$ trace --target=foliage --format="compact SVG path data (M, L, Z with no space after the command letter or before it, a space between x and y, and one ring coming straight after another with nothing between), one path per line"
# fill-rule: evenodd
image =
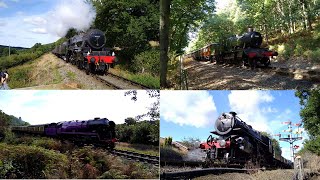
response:
M63 178L69 178L88 179L108 177L112 178L156 178L159 169L150 167L137 163L123 160L108 153L105 149L95 148L91 146L80 148L76 146L70 146L57 140L49 138L31 137L23 136L25 137L18 138L11 144L0 144L0 178L48 178L52 179ZM65 146L69 147L67 151Z
M311 140L306 141L305 144L305 148L318 155L320 155L320 126L319 128L320 120L320 89L314 89L310 90L304 90L296 91L296 96L300 98L300 104L301 106L300 115L304 124L304 129L308 132L310 139Z
M159 0L135 0L131 1L121 0L101 0L99 1L93 1L97 14L94 24L94 28L95 27L105 32L107 38L106 43L107 41L106 47L119 47L124 48L119 52L118 56L122 59L130 62L134 56L148 49L148 42L154 40L159 41Z
M135 56L132 65L135 71L135 72L144 73L149 73L154 76L159 76L160 67L160 63L159 58L160 60L160 54L159 50L155 49L153 49L151 50L145 51Z
M233 22L229 19L228 18L226 14L219 14L221 15L216 15L209 18L201 28L200 32L199 30L198 38L192 49L195 50L203 47L209 43L215 42L218 43L223 44L225 40L226 39L232 35L235 34L235 28Z
M36 43L32 48L25 50L23 50L19 51L19 54L16 54L9 56L0 57L0 69L8 69L12 67L20 65L32 60L33 60L50 51L53 50L54 46L54 43L43 45L39 44L41 43Z
M54 151L46 150L36 147L31 147L23 145L13 146L12 145L0 144L0 161L5 164L6 168L5 169L6 173L2 168L2 173L0 172L1 178L37 178L54 177L57 175L62 178L66 178L65 174L61 173L66 171L66 167L64 165L67 161L67 156L60 154L55 153Z
M149 117L152 121L161 119L160 118L160 108L159 110L160 102L160 91L158 90L147 90L146 92L149 96L151 98L156 98L156 100L153 104L152 103L150 108L149 106L149 112L145 114L139 115L135 118L139 120L145 117ZM132 96L131 99L131 100L135 101L139 100L137 98L137 91L135 90L129 90L131 91L126 91L124 95L127 96Z
M189 38L188 34L196 32L199 27L201 26L202 22L212 16L215 9L215 0L172 0L171 4L170 15L170 23L169 40L170 38L169 48L171 52L181 51L185 47L188 45Z
M155 120L157 121L143 121L137 122L134 124L120 124L116 126L117 136L118 140L121 142L127 142L137 144L143 144L159 146L159 120Z
M169 137L165 138L165 144L163 145L167 146L171 146L172 144L172 137Z

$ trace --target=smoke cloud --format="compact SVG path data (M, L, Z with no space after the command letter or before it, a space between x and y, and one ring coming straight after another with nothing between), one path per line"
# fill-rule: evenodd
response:
M96 17L96 11L93 6L94 5L89 2L85 2L84 0L65 0L63 1L61 0L55 8L49 14L47 18L47 26L46 28L48 33L52 34L57 35L61 37L65 36L67 32L70 28L73 28L79 31L85 31L89 29Z

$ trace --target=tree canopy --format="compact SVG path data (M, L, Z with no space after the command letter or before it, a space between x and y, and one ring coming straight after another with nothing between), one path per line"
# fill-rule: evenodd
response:
M314 89L312 90L306 90L298 91L296 92L296 96L300 98L300 104L301 106L300 115L304 124L304 129L308 132L310 139L306 141L305 142L305 148L319 155L320 155L320 89Z

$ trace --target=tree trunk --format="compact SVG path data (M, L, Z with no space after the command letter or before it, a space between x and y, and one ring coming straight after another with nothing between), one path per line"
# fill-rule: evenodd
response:
M167 72L168 60L169 32L169 24L170 10L170 6L171 0L160 0L160 61L161 65L160 70L160 84L161 88L166 88L167 86Z

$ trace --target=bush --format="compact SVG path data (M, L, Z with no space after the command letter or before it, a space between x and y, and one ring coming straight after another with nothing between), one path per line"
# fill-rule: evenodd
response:
M50 150L46 150L41 148L22 145L15 146L11 145L4 144L0 144L0 160L2 163L5 162L6 168L2 168L0 171L2 171L0 178L20 178L18 179L27 178L67 178L66 173L67 156Z
M157 49L151 49L153 50L146 51L139 54L134 57L133 64L133 68L136 72L143 73L149 73L153 75L154 76L158 77L160 73L160 60L159 62L160 56L160 51Z
M134 125L121 124L116 127L117 134L117 138L122 142L126 142L138 144L154 145L157 146L159 145L159 121L150 122L146 121L141 121L143 122L138 122Z

